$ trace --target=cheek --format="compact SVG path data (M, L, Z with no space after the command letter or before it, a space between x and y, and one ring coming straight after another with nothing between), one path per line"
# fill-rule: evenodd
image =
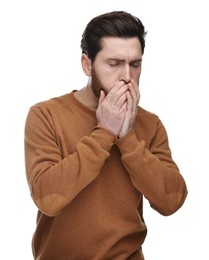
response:
M118 76L117 78L116 74L112 73L108 73L104 71L104 72L99 74L98 76L101 83L103 87L103 88L107 94L110 90L111 90L114 85L115 85L116 81L118 81Z
M141 74L141 69L138 71L133 71L132 75L131 75L135 82L136 81L138 83L139 83L139 79Z

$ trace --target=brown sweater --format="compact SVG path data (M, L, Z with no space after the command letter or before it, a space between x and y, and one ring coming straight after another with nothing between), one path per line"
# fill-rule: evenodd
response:
M164 126L157 116L139 107L134 131L119 140L110 132L102 128L96 127L97 123L95 112L82 105L71 93L32 106L28 114L25 127L25 151L26 171L32 198L39 209L37 219L37 225L33 240L33 247L34 259L41 260L107 260L144 259L141 248L145 238L147 230L143 219L142 204L143 195L149 201L151 206L163 215L170 215L181 207L187 195L187 190L185 182L171 156L166 132Z

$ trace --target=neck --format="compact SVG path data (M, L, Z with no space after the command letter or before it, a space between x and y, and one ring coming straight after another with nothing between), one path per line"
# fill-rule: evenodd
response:
M98 99L94 94L90 85L91 84L86 84L88 85L74 93L75 98L79 100L79 101L90 109L94 111L96 111L98 104Z

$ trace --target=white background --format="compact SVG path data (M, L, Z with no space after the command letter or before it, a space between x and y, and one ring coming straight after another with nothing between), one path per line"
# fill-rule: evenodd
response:
M208 115L209 107L207 90L209 86L208 74L209 48L208 26L209 21L207 0L199 0L141 0L88 1L80 0L75 1L19 0L2 0L0 4L0 90L1 95L0 110L0 137L1 179L0 197L1 201L0 228L1 244L0 259L11 260L15 259L32 260L31 241L35 226L36 209L31 199L25 176L24 159L24 124L29 107L39 101L64 94L74 89L79 89L84 86L87 80L81 69L80 62L80 43L81 35L87 22L96 15L113 10L124 10L132 13L140 18L148 31L140 85L141 97L140 105L158 115L162 120L167 130L174 159L177 163L187 183L189 194L183 207L172 216L164 217L150 208L145 200L144 216L148 227L148 235L144 244L144 251L146 260L184 260L209 259L208 244L209 220L208 205L208 150L209 146L208 135Z

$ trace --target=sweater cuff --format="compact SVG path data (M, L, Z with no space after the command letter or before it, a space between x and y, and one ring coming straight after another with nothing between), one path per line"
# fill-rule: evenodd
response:
M117 139L116 143L122 155L129 153L130 153L136 149L138 140L137 140L134 130L133 130L126 135L119 139Z
M97 126L94 129L93 133L91 135L93 138L104 150L109 151L111 151L110 150L112 146L117 140L117 136L115 134L108 130L104 128Z

